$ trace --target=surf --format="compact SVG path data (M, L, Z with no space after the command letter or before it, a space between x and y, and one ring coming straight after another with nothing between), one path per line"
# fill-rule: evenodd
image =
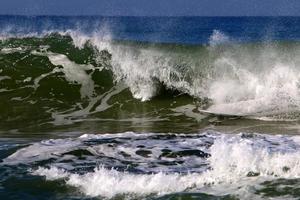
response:
M17 151L4 158L1 165L7 170L15 166L22 167L27 166L28 172L31 176L43 177L47 183L59 181L63 184L77 188L82 193L86 196L112 199L117 197L146 198L150 196L157 198L174 193L189 193L198 192L213 196L224 195L239 197L249 196L255 198L263 197L263 189L277 180L284 179L292 180L297 184L300 175L299 156L299 136L266 135L246 133L232 134L227 134L211 131L188 134L160 133L139 133L129 132L113 134L85 134L76 138L52 139L33 143L25 147L19 147ZM95 163L101 163L101 165L90 169Z
M217 31L212 34L210 45L195 46L162 44L155 44L113 41L104 39L97 35L89 37L81 33L69 31L63 34L54 33L40 38L17 38L2 42L2 57L10 55L30 57L45 57L52 66L63 66L64 71L54 67L53 71L36 77L34 86L37 90L39 81L53 74L63 73L67 82L81 85L80 95L91 97L94 91L92 78L85 75L88 70L99 71L109 71L111 78L111 84L121 83L126 85L134 98L144 101L149 101L159 95L165 89L189 95L193 98L204 99L209 99L211 104L209 110L214 112L246 115L260 113L272 110L273 114L280 114L292 111L299 110L299 72L297 54L300 48L297 43L250 44L228 43L229 37L222 35ZM68 40L72 40L72 45L68 44L76 53L85 52L86 59L78 60L68 52L54 53L52 45L56 43L62 47L67 45ZM24 47L6 49L6 45L15 43L24 42ZM42 46L33 46L42 41L45 42L46 48ZM79 80L73 76L81 73L83 77ZM55 61L62 58L64 63ZM65 63L70 59L75 59L75 61L70 60L70 64Z

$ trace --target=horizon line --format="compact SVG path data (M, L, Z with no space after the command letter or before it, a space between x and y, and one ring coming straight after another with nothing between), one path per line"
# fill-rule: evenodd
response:
M160 18L167 17L207 17L205 18L214 17L220 17L224 18L229 17L300 17L300 15L213 15L215 16L211 15L161 15L163 16L157 15L97 15L99 14L91 15L61 15L55 14L47 15L49 14L37 15L17 14L0 14L0 16L5 16L24 17L156 17Z

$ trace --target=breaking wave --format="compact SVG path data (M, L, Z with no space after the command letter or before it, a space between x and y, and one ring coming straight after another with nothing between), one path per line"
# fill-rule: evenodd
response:
M220 31L215 30L210 37L209 44L195 46L168 44L161 44L112 40L112 34L105 27L99 31L94 31L91 35L72 30L41 33L33 33L25 35L9 34L2 34L1 51L1 62L7 62L5 57L14 56L10 63L6 63L1 73L1 93L15 90L12 88L33 88L35 92L39 90L40 82L44 82L51 77L63 78L71 84L80 85L79 93L82 99L89 99L89 105L79 111L74 110L78 115L92 114L100 99L107 95L96 93L97 88L103 88L110 86L103 91L110 91L116 94L128 88L134 98L147 101L167 91L172 91L176 94L187 94L194 98L201 100L200 108L205 108L214 113L220 113L232 115L251 116L262 119L295 120L299 115L299 107L300 103L299 86L300 74L299 61L300 46L297 42L241 43L236 42L231 38ZM16 80L16 75L10 75L9 67L14 66L15 70L25 74L21 65L23 60L33 69L35 60L41 60L45 73L38 72L35 76L24 77L23 80ZM110 106L99 103L104 107L98 109L102 110ZM114 92L113 87L119 88L120 84L122 89L118 89ZM16 81L14 86L10 85L12 80ZM17 100L24 99L19 97L13 97ZM59 116L56 111L52 116ZM94 81L99 79L99 83Z

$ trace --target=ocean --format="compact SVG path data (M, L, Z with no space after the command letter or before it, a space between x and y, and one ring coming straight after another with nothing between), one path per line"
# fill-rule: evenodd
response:
M157 17L43 16L0 16L0 199L73 199L151 200L238 199L300 199L300 17Z

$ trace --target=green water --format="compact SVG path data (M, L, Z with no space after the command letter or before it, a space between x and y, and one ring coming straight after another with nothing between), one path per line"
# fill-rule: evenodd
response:
M1 161L0 176L0 199L188 199L242 199L299 197L299 147L297 135L299 131L299 95L297 91L297 65L300 61L294 57L300 50L299 44L286 42L263 45L258 43L213 46L203 45L195 46L112 41L105 41L99 44L92 40L87 41L83 46L77 46L72 36L56 34L41 37L13 38L0 41L0 157ZM214 109L219 114L204 114L201 109ZM265 56L260 56L262 52L267 52ZM141 184L145 189L138 189Z

